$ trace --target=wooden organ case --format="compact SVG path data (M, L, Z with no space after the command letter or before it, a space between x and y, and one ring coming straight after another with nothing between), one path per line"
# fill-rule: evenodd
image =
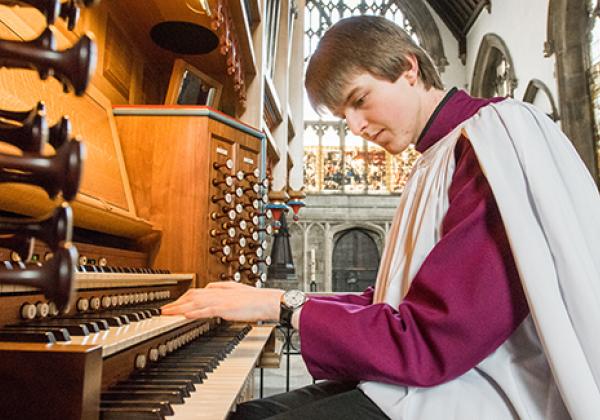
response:
M210 281L233 280L253 284L263 279L268 258L264 255L267 183L264 179L264 137L261 132L213 109L204 107L112 105L150 101L160 96L161 69L175 58L167 53L155 67L133 68L127 66L128 53L134 53L135 62L145 62L135 36L123 36L128 7L135 8L147 2L80 0L13 0L0 3L0 39L32 40L46 23L34 6L57 8L55 30L59 50L70 47L89 29L94 30L98 44L98 70L82 97L65 96L56 80L41 81L33 71L0 69L0 108L29 109L40 99L46 104L48 124L55 128L63 115L70 115L74 133L80 137L88 150L79 192L72 202L75 229L73 240L79 252L69 310L61 312L40 288L22 285L0 284L0 418L88 419L171 418L225 418L237 402L252 397L252 375L274 327L230 324L217 319L195 320L160 315L160 306L179 297L190 287L203 287ZM43 217L58 203L36 186L0 183L0 213L17 217ZM0 248L0 261L15 267L36 266L53 257L51 248L37 240L34 248L24 260L10 250ZM224 93L225 100L241 100L244 96L231 85ZM14 150L4 147L0 137L0 153L15 154ZM81 13L81 25L67 29L75 18ZM236 87L242 78L236 69ZM136 22L132 26L138 30L144 23Z
M160 266L168 263L175 271L196 272L200 287L208 282L222 280L240 281L254 285L260 278L260 270L269 259L263 254L266 248L265 231L266 182L260 171L264 136L256 130L208 107L159 106L135 107L127 106L114 109L135 204L139 215L163 227L163 241L156 257L156 264ZM148 174L154 178L149 183Z

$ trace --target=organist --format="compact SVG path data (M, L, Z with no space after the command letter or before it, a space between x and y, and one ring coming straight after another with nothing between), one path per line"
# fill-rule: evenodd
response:
M207 288L191 290L175 302L164 307L163 314L183 314L192 318L219 316L235 320L279 319L300 330L302 355L313 377L330 380L295 391L240 405L234 418L320 419L345 418L444 419L592 419L600 413L600 339L595 332L600 322L600 261L598 250L600 201L598 191L576 153L554 123L536 109L510 99L479 100L457 90L444 91L431 59L400 28L382 17L365 16L343 19L327 32L308 65L306 85L312 104L344 117L352 131L396 154L413 142L422 155L403 193L385 248L375 288L360 295L304 299L301 293L269 289L257 289L234 283L211 283Z

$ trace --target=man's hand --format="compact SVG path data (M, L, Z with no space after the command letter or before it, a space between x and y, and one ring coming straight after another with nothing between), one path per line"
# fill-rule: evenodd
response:
M177 300L162 307L162 315L174 315L181 314L188 318L201 318L220 317L226 320L237 321L246 321L275 320L279 319L280 300L283 290L257 288L234 282L211 282L204 288L198 288L190 289Z

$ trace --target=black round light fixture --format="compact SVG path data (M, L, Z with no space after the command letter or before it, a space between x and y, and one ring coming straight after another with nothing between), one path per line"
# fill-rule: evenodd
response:
M151 38L156 44L162 48L178 54L195 55L208 53L214 50L218 45L218 37L210 30L204 27L190 22L174 21L167 21L156 24L151 30L150 33Z

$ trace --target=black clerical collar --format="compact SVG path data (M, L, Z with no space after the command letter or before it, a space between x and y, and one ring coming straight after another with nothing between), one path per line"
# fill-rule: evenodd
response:
M417 141L416 146L418 149L422 139L423 139L431 127L439 113L443 108L449 100L458 90L456 87L454 87L448 91L444 97L437 106L431 116L430 116Z

